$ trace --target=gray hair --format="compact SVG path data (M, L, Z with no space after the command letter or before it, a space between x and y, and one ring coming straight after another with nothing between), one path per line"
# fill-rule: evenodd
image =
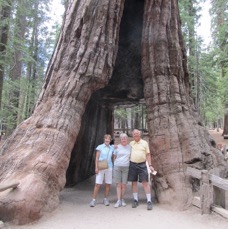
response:
M125 133L121 133L120 135L120 139L124 138L128 138L128 135Z
M132 132L133 135L135 132L138 132L141 137L142 132L140 130L136 129L135 128Z

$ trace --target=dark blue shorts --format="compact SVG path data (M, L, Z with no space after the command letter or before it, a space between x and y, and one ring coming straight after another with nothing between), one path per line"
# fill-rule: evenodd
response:
M146 162L139 163L135 163L130 161L128 177L128 181L137 181L141 182L146 181L148 182L148 172L146 164Z

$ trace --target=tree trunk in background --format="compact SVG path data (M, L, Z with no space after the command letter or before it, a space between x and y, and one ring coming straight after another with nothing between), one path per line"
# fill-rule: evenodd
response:
M2 101L2 97L4 72L4 64L6 51L6 47L8 40L9 25L7 21L9 21L11 13L12 2L11 0L7 0L5 5L1 8L0 15L0 19L1 23L4 23L0 30L0 56L1 54L0 61L1 59L0 66L0 109L1 107Z
M189 78L187 70L187 58L184 49L181 33L180 21L177 2L176 0L165 0L155 1L145 0L145 7L142 47L143 45L142 64L142 73L144 81L144 96L146 101L148 117L148 126L150 138L150 146L152 153L153 164L158 173L156 179L160 202L172 203L176 206L182 209L189 205L192 199L192 189L188 179L185 174L186 167L189 166L201 169L207 169L212 170L213 168L225 165L222 155L214 149L215 145L211 140L205 128L203 128L198 116L195 111L192 100L190 96L190 89Z
M19 80L21 79L23 72L23 54L22 49L25 38L26 29L27 27L25 10L26 8L26 4L27 4L25 0L23 0L17 3L17 5L16 20L15 18L16 24L16 25L14 29L14 33L15 35L13 43L15 50L14 57L13 55L14 60L13 60L11 68L10 77L13 82L18 81L12 88L11 92L10 93L9 102L11 109L11 113L13 114L14 120L13 126L16 128L17 124L19 108L20 88L20 85Z
M31 34L31 39L29 43L29 53L32 58L31 60L27 62L26 68L26 79L29 82L24 93L23 91L24 87L22 90L22 94L20 91L20 96L18 112L17 117L17 125L21 122L26 118L30 116L32 112L33 106L35 103L35 81L37 76L37 72L38 54L37 52L38 48L38 36L40 36L38 32L39 22L38 18L39 16L39 2L38 0L34 2L33 9L33 13Z
M228 56L227 49L227 35L225 31L227 31L227 19L228 19L226 11L227 11L227 1L217 0L216 2L215 0L211 2L212 8L211 7L211 12L213 16L212 18L213 28L212 33L213 31L213 39L215 44L218 49L217 60L218 58L217 63L220 69L219 70L221 77L224 81L225 84L226 80L224 80L224 79L227 73L227 60ZM224 100L224 127L222 135L228 135L228 104L227 99ZM226 98L227 98L227 92L222 95Z
M227 138L228 134L228 106L225 107L224 120L223 131L222 136L223 134L224 138Z
M124 6L124 0L70 0L64 23L57 46L48 67L46 80L32 116L20 124L2 147L0 161L0 182L15 180L21 181L19 187L12 191L7 191L0 196L0 216L2 220L12 220L16 223L23 224L39 219L46 211L50 211L58 207L59 195L65 184L72 185L94 174L94 150L98 142L101 142L104 134L109 133L113 134L113 105L124 102L137 103L144 97L146 101L150 142L153 160L153 164L158 171L156 178L160 202L172 203L181 208L187 207L192 197L192 192L189 179L185 174L186 165L201 169L224 168L223 157L215 148L215 142L211 141L206 130L202 127L189 96L190 92L186 58L183 48L177 4L177 0L144 0L126 0ZM141 77L141 63L143 79Z
M68 167L71 152L80 129L82 117L87 103L92 93L96 90L106 85L112 73L117 51L119 26L123 8L123 0L115 0L111 1L107 0L71 0L67 11L64 25L59 40L48 69L44 86L32 116L20 124L1 149L0 172L0 181L5 182L13 180L19 180L20 184L19 188L0 197L0 215L2 220L12 220L16 223L23 224L33 221L41 217L47 211L53 210L58 206L59 198L59 192L63 189L66 182L66 171Z

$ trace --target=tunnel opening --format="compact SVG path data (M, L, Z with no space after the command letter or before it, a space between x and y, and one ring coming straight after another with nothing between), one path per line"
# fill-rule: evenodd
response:
M66 187L72 186L94 175L94 169L95 149L97 145L103 143L103 136L107 133L114 137L114 111L116 107L128 107L144 103L143 87L143 82L141 72L141 44L143 20L144 0L126 0L120 26L119 37L118 51L116 60L114 70L107 86L93 93L87 105L83 116L81 125L77 140L71 153L71 157L66 176Z

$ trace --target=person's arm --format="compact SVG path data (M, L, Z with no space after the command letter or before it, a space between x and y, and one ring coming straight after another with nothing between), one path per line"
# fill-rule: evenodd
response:
M100 155L100 151L98 150L96 151L95 164L95 172L97 175L98 171L98 162Z
M115 159L116 161L118 151L117 148L118 150L118 145L115 145L113 153L113 158L112 156L113 162L113 166L114 164Z
M116 145L112 145L112 158L111 156L112 163L114 166L114 162L117 156L116 155L116 149L117 149Z
M151 157L150 152L146 154L146 159L148 163L148 165L151 171L154 171L154 169L151 163Z

